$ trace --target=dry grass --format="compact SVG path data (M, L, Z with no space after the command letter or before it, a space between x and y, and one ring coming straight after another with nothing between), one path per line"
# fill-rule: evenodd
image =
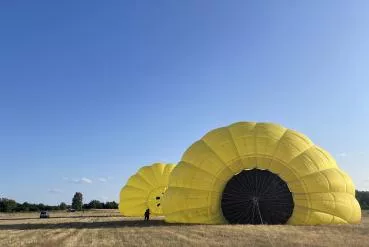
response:
M363 213L364 216L361 225L321 226L262 226L240 225L176 225L164 223L162 219L157 218L149 222L144 222L140 218L121 218L116 210L97 210L83 213L68 213L64 212L52 213L50 219L38 219L38 214L0 214L0 246L120 246L337 246L369 246L369 213Z

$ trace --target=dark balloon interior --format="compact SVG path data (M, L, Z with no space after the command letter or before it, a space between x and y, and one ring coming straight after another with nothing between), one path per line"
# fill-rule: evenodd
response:
M234 176L228 181L222 194L221 205L222 212L226 220L232 224L285 224L291 216L294 208L294 204L292 195L286 183L277 175L267 170L252 169L250 170L245 170Z

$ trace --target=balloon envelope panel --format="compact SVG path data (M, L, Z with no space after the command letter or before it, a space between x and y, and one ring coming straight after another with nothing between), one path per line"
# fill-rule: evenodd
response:
M122 215L127 216L143 216L145 210L149 208L151 213L154 215L163 215L162 208L162 198L167 188L169 176L175 165L169 164L156 163L152 165L143 167L134 175L130 177L126 185L121 189L120 198L119 209Z
M263 179L254 179L252 184L245 185L240 179L234 179L242 189L236 190L239 195L231 198L241 197L245 200L238 199L237 203L242 203L247 208L256 210L261 208L256 206L264 205L262 211L255 211L263 218L263 210L270 213L274 209L265 201L274 199L274 208L284 208L276 203L288 203L289 212L283 212L283 220L273 220L275 224L282 223L302 225L357 223L361 221L361 209L355 197L355 190L351 178L337 166L336 162L328 152L317 146L303 134L276 124L269 123L239 122L226 127L213 130L208 133L201 139L193 144L184 154L180 162L173 171L169 180L169 185L164 197L165 203L163 207L167 222L215 224L231 223L224 215L229 215L233 222L248 222L252 217L246 215L253 215L242 212L225 212L226 207L222 207L222 198L227 198L225 187L230 180L245 171L252 171L259 176L269 177L274 181L280 181L286 185L271 184L271 192L279 187L285 189L285 196L292 195L292 200L276 200L265 185L269 180L264 178L265 184L260 183ZM272 173L266 176L264 170ZM258 189L266 188L266 192ZM241 207L229 207L234 209Z

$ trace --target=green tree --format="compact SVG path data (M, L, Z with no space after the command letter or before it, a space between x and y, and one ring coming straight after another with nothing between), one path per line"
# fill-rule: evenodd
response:
M11 199L4 198L0 198L0 212L12 212L16 209L17 205L16 201Z
M43 210L47 210L46 207L43 203L39 203L37 206L40 211Z
M110 202L106 202L104 206L105 209L118 209L118 204L114 201Z
M62 202L61 202L59 206L59 209L62 210L66 210L67 208L67 207L66 203Z
M27 202L22 203L24 204L17 203L17 207L16 207L15 211L20 212L26 212L30 211L30 204Z
M72 200L72 208L76 210L80 211L82 210L83 202L83 197L82 193L78 192L76 192Z
M102 209L103 207L103 205L100 201L96 200L92 200L88 205L89 208L94 209Z
M356 191L356 198L358 201L361 207L361 209L368 210L369 210L369 191Z
M22 207L23 211L27 211L25 212L30 211L30 204L28 202L24 202L22 205Z

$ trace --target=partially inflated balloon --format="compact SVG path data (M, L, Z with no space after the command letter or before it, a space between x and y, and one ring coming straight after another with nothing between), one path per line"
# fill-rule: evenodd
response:
M175 165L169 164L156 163L152 165L143 167L134 175L130 177L126 185L121 189L120 198L119 209L122 215L127 216L143 216L146 209L150 209L150 212L154 215L162 215L162 198L167 188L169 176Z
M240 122L229 126L213 130L191 146L184 154L181 161L172 172L164 199L165 203L163 208L167 222L197 223L212 224L237 223L246 224L281 224L306 225L356 223L360 222L361 214L360 206L355 198L355 190L351 179L347 174L337 167L335 160L325 151L316 145L304 135L276 124L266 123Z

